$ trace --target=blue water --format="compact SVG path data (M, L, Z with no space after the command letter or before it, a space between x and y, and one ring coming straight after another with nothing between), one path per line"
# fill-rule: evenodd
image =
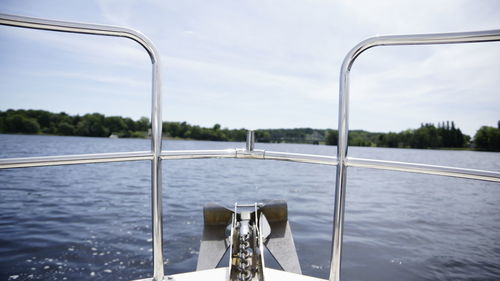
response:
M46 167L0 170L0 280L128 280L151 276L150 165L148 161ZM348 186L342 269L343 280L500 280L500 184L395 172L350 168L348 172ZM202 206L209 201L231 206L234 202L252 202L267 199L284 199L288 201L289 217L303 273L322 278L328 278L333 206L334 167L283 162L227 159L173 160L164 162L164 215L166 270L168 274L195 270L202 225ZM42 136L0 135L0 158L12 157L148 150L151 144L148 140ZM500 153L350 147L350 156L407 161L500 171ZM257 148L270 150L335 155L335 147L288 144L257 144ZM187 141L166 141L163 149L210 149L244 147L242 143Z

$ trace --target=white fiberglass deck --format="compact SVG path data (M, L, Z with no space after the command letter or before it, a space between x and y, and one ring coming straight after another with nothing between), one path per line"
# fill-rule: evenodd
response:
M207 270L198 271L194 272L182 273L173 275L165 276L163 280L166 281L191 281L206 280L223 281L227 280L228 266L223 268L219 268ZM325 279L321 279L304 275L297 274L274 269L268 268L264 268L264 280L269 281L284 281L282 280L290 281L325 281ZM135 280L138 281L153 281L152 277L147 279Z

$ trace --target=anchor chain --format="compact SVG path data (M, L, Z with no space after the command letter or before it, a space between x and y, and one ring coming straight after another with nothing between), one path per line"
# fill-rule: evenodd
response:
M253 276L252 270L250 265L249 264L249 259L252 255L252 253L250 249L250 235L251 234L247 233L243 235L240 235L239 254L238 252L239 259L238 272L239 270L238 277L238 281L248 281L252 280Z

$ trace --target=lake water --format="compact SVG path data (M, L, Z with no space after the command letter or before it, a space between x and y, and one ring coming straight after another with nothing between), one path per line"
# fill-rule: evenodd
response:
M150 165L148 161L46 167L0 170L0 280L128 280L151 276ZM435 176L351 168L348 172L347 196L342 271L343 280L500 280L500 184ZM289 217L303 273L322 278L328 278L333 206L335 167L284 162L229 159L164 161L164 227L166 270L168 274L195 270L202 227L202 206L209 201L231 206L235 201L252 203L266 199L284 199L288 201ZM149 140L42 136L0 135L0 158L16 157L144 150L149 150ZM407 161L500 171L500 153L351 147L349 153L354 157ZM257 144L256 148L281 151L335 155L335 147L291 144ZM243 143L188 141L164 141L164 149L213 149L243 147Z

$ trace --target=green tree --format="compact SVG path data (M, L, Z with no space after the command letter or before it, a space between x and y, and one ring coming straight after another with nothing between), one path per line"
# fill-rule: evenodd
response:
M136 122L130 118L124 118L123 121L125 122L126 126L128 129L128 130L132 131L136 131L137 130L136 126Z
M257 130L255 133L256 141L264 143L268 143L271 142L272 137L269 131L261 131ZM238 131L242 133L240 136L236 135L233 140L236 141L245 141L246 139L246 130L240 130Z
M116 116L112 116L110 117L106 117L104 120L104 125L108 130L111 133L120 133L128 131L128 127L122 117Z
M102 137L108 137L110 133L108 128L105 127L105 116L101 114L97 113L92 113L94 114L87 114L82 117L83 121L86 123L87 130L84 131L88 134L85 136ZM78 125L77 128L78 130Z
M329 145L338 145L338 131L336 130L332 130L328 132L326 139L326 144Z
M32 134L34 133L38 133L40 129L40 126L36 119L26 117L20 114L14 114L5 118L4 123L4 131L8 133L28 133Z
M189 130L191 126L185 122L181 122L183 123L180 123L177 134L178 134L178 137L184 138L188 130Z
M151 127L149 119L146 117L141 117L136 123L136 130L141 131L148 131Z
M74 135L74 130L75 130L74 126L66 122L63 122L59 124L57 128L57 132L62 135L65 135L69 136Z
M90 134L89 123L85 120L81 120L77 125L75 129L75 134L78 136L90 136Z
M476 133L474 137L474 142L475 146L479 149L486 150L500 151L500 128L496 128L487 126L482 126Z

